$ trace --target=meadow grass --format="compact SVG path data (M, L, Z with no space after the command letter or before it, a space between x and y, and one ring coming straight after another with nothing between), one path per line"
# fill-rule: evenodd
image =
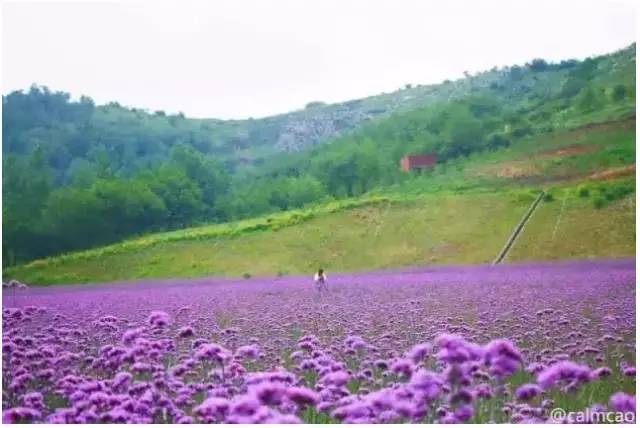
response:
M582 188L589 187L584 185L579 187L554 188L550 191L554 198L551 202L542 202L517 240L507 257L506 262L530 260L541 260L607 258L629 257L635 255L635 192L613 201L600 208L594 207L594 200L599 197L596 190L589 191L589 196L581 197L579 193ZM633 184L624 180L602 185L603 188L613 188L617 185Z
M328 215L315 217L279 230L275 233L269 230L232 236L158 242L135 250L106 252L92 257L71 257L17 267L10 272L22 280L34 284L75 283L140 278L189 277L216 275L224 276L293 274L313 272L319 266L325 266L334 271L345 271L427 264L472 263L485 263L492 259L499 250L511 227L529 204L528 199L506 193L491 195L453 195L441 194L413 200L398 200L366 205Z

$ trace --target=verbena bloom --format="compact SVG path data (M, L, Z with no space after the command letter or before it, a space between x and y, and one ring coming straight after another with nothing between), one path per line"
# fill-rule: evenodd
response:
M349 374L344 371L334 371L336 372L331 372L321 378L321 382L324 384L330 384L336 386L342 386L346 385L350 378Z
M516 396L518 400L525 401L529 401L534 398L542 394L542 388L535 384L526 384L519 387L516 391Z
M211 417L221 419L225 417L231 407L231 403L228 399L220 397L212 397L206 399L203 403L198 406L194 408L194 413L201 417Z
M490 368L490 373L499 378L503 378L511 375L521 368L523 360L521 353L510 341L501 339L491 341L484 349L485 362Z
M436 356L440 360L451 364L458 363L462 363L473 360L480 360L483 356L483 349L477 345L468 342L459 335L441 334L435 339L435 343L440 349Z
M434 400L440 393L444 382L441 375L422 369L418 369L411 377L409 384L413 389L418 391L426 400Z
M428 356L430 349L430 345L426 343L422 343L414 346L407 354L407 357L412 360L414 364L417 364Z
M195 356L198 360L203 361L207 360L212 361L218 363L225 363L230 357L230 352L221 346L217 344L211 343L205 343L199 347L196 351Z
M622 372L625 376L634 377L636 376L636 368L631 366L627 366L629 367L624 367L622 370Z
M144 330L143 328L136 328L134 329L126 330L122 337L122 341L123 343L128 345L132 343L139 337L143 334Z
M260 355L260 348L256 343L251 345L246 345L242 346L237 349L235 354L238 358L249 359L258 359Z
M288 399L301 406L313 406L319 402L319 395L315 392L307 388L299 387L290 387L286 389L286 395Z
M170 319L169 315L165 312L161 311L152 311L147 321L151 326L156 327L164 327L170 323Z
M623 392L617 392L610 397L609 404L612 409L619 412L631 412L636 413L636 403L635 396L630 395Z
M561 361L547 368L538 374L537 379L539 385L544 389L550 389L557 386L560 383L577 384L589 382L594 379L593 375L589 367L568 361Z
M249 392L253 394L262 404L272 406L281 404L284 397L285 396L286 386L279 382L262 382L249 387Z
M348 336L345 340L345 346L350 349L358 351L364 350L366 346L366 342L359 336Z
M414 367L413 363L410 359L402 358L404 359L399 359L395 361L391 364L390 370L394 373L400 376L410 377L413 371Z
M594 370L593 373L594 377L603 379L612 375L612 372L610 368L606 367L601 367L599 368Z
M473 406L469 405L464 405L455 410L454 415L457 421L459 422L466 423L472 418L474 414L474 410Z
M39 420L41 416L40 412L34 409L26 407L16 407L3 411L3 423L9 424L33 422Z

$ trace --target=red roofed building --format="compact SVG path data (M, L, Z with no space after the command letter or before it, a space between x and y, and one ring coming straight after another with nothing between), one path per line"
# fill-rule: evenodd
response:
M432 168L437 162L437 158L435 154L427 154L425 155L408 155L403 157L400 162L401 169L406 172L413 170Z

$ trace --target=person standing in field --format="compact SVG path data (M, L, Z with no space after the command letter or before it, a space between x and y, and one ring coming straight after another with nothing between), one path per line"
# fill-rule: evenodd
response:
M324 289L325 290L327 290L326 281L327 277L322 268L321 268L315 273L314 278L314 283L320 292Z

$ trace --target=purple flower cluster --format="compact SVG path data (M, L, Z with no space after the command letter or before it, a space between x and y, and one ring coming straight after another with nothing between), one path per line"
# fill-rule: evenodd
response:
M557 397L584 401L586 408L635 413L635 266L629 261L607 262L487 267L465 267L333 276L332 289L321 297L301 278L234 280L212 279L48 288L31 287L20 300L5 299L3 309L3 423L328 423L387 423L548 422Z

